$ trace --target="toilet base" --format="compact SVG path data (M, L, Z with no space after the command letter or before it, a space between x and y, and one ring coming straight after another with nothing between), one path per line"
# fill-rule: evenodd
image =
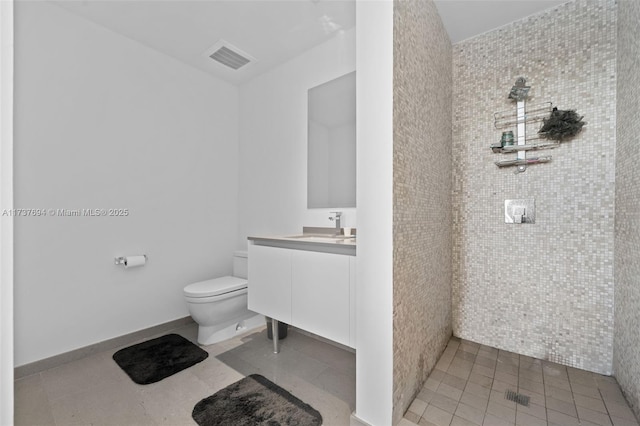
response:
M251 313L251 315L243 319L237 319L231 322L219 325L211 326L199 326L198 331L198 336L197 340L200 345L205 346L217 343L222 341L227 340L251 330L264 326L265 322L265 318L263 315Z

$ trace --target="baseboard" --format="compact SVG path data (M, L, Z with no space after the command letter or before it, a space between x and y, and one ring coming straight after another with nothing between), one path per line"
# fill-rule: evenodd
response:
M189 316L151 327L84 347L57 355L20 366L14 368L14 379L19 379L52 368L87 357L96 353L136 343L136 342L185 326L194 322L192 318Z

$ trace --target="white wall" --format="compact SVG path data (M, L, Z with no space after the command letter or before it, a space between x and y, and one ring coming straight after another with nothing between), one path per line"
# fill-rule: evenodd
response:
M246 237L256 235L276 235L301 233L303 226L335 226L328 219L330 209L307 209L307 90L355 70L355 30L349 30L241 86L240 91L240 167L239 236L237 242L237 248L246 248ZM344 213L342 225L356 227L356 209L341 209Z
M13 208L13 53L13 1L1 1L0 6L0 183L0 212ZM5 425L13 424L13 246L13 217L1 215L0 220L0 397L0 424Z
M393 1L383 1L356 2L357 76L357 206L361 213L358 225L356 336L356 417L372 425L390 425L392 418L393 363L393 183Z
M22 218L15 220L15 362L17 366L189 315L181 293L185 284L230 272L237 227L238 97L237 88L184 65L175 60L47 3L21 2L16 5L15 205L21 208L129 208L129 217L48 217ZM113 256L146 253L150 261L142 268L126 270L113 264Z

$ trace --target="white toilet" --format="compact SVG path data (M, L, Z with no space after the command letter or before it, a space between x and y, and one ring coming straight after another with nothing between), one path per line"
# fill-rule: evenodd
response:
M234 253L233 266L233 276L227 276L203 281L187 285L184 289L184 295L191 316L199 326L197 340L200 345L210 345L231 338L236 335L261 326L265 324L264 316L255 313L247 309L247 269L247 251L238 251Z

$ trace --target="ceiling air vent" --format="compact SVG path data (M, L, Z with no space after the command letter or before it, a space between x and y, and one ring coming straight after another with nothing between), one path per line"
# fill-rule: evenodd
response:
M225 41L220 41L207 51L207 56L215 61L232 69L237 70L256 60L254 58L232 45Z

